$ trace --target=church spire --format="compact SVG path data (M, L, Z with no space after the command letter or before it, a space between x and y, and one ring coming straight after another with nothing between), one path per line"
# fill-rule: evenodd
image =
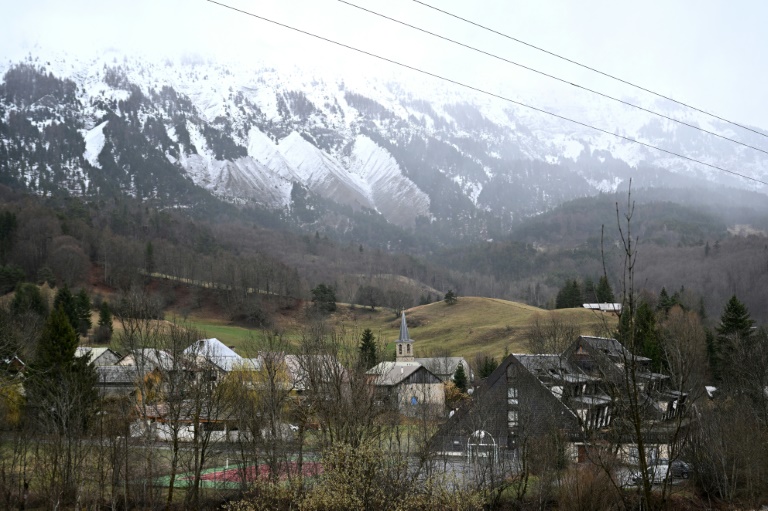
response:
M401 319L400 334L399 338L396 342L396 361L401 362L410 362L414 361L413 341L409 336L404 310L401 314Z
M408 331L406 319L404 311L401 314L401 321L399 342L404 342L411 341Z

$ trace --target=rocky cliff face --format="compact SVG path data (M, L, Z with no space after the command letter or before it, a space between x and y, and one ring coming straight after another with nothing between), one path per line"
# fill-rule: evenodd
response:
M291 214L296 186L338 205L382 217L392 224L409 229L419 225L440 225L457 236L486 236L520 217L540 213L568 199L616 189L631 177L637 185L683 186L697 179L756 189L757 185L623 140L485 96L440 85L432 89L400 81L311 76L296 70L256 66L245 68L201 61L161 62L111 55L95 59L34 55L23 61L4 64L0 98L0 163L3 180L45 194L61 188L82 196L121 193L191 206L204 190L227 201L253 204ZM682 126L615 105L591 105L554 97L551 108L559 113L761 179L768 179L767 156ZM727 126L678 111L668 105L654 104L653 108L755 145L762 143L758 134L735 133Z

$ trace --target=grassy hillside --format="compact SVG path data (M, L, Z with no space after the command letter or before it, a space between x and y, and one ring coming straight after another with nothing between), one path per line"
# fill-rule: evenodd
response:
M477 353L484 353L501 358L505 353L526 352L525 334L537 314L555 314L562 319L579 325L582 333L591 334L604 330L605 322L612 327L616 324L616 318L580 309L567 309L555 311L547 311L520 303L497 299L473 297L463 297L454 305L449 306L442 302L416 307L406 311L410 336L415 342L416 356L446 355L463 356L471 360ZM397 339L399 332L399 320L390 319L384 323L376 325L378 329L371 328L386 340L388 349L394 354L393 341Z
M471 360L477 353L485 353L500 358L507 353L527 351L524 339L525 333L537 314L554 314L563 320L577 324L583 334L593 334L603 332L606 324L611 328L616 327L616 317L580 309L568 309L547 311L519 303L497 299L473 297L461 297L455 305L450 306L442 302L411 308L406 313L411 338L415 340L416 356L435 356L440 355L463 356ZM374 311L358 307L354 309L342 304L337 312L328 318L328 323L336 327L343 327L349 335L359 338L359 334L366 328L370 328L381 343L385 342L388 355L394 357L394 341L398 338L400 321L391 310L379 308ZM190 320L194 326L230 345L245 351L248 337L259 333L212 318L196 317ZM290 342L298 342L303 327L307 324L300 311L292 318L286 318L280 325Z

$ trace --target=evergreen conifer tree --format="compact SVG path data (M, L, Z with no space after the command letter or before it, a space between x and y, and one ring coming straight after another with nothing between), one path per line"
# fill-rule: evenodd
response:
M662 311L665 315L669 312L672 307L679 304L680 294L676 291L671 297L663 286L659 296L657 310Z
M92 326L91 313L91 301L85 289L81 289L75 297L75 305L77 317L77 324L75 325L79 334L83 336L87 335L88 332Z
M597 301L600 303L614 303L615 300L613 292L606 276L604 275L600 277L597 287L595 291L597 296Z
M361 336L360 354L362 363L366 370L375 366L377 358L377 348L375 342L375 337L370 329L366 328L363 332Z
M727 379L731 357L741 343L748 342L752 336L754 323L746 306L734 295L727 303L722 313L720 323L716 328L717 335L715 340L714 347L710 355L710 362L715 378L721 381Z
M479 377L482 379L486 378L497 368L499 364L495 357L491 357L487 355L484 355L479 365L478 372Z
M661 371L663 363L663 353L659 335L656 326L656 320L654 312L650 305L646 302L642 302L638 307L635 315L636 337L636 342L640 347L642 355L651 359L652 368L656 371Z
M462 393L466 393L467 389L468 382L466 373L464 369L463 364L459 364L453 377L453 381L456 386Z
M36 285L28 283L23 283L18 286L15 292L13 300L11 302L11 312L15 315L19 315L28 312L32 312L41 316L48 316L48 305Z
M321 283L311 290L312 294L312 301L315 308L324 313L330 313L336 311L337 306L336 303L336 296L333 287Z
M78 344L78 337L61 305L51 313L46 322L38 345L34 362L36 369L44 371L63 370L73 362Z
M752 328L755 322L751 319L749 311L743 303L739 301L735 295L730 298L726 305L722 314L720 324L717 328L718 337L721 342L725 337L734 335L739 339L748 339L752 334Z
M78 343L78 337L61 305L48 317L38 344L34 360L30 367L30 374L26 382L29 402L42 414L46 415L48 421L53 423L61 434L72 435L85 429L87 421L96 404L98 397L96 386L98 378L95 368L86 357L75 358L75 354Z
M574 308L581 307L584 302L580 286L576 279L568 280L558 293L556 300L556 308Z
M77 328L79 322L79 318L76 301L68 286L66 284L58 290L54 298L54 302L53 306L54 310L61 308L65 314L70 323L73 328Z
M112 315L109 305L106 300L104 302L103 300L99 309L99 313L98 326L108 329L110 336L113 332L113 328Z
M591 278L586 278L583 283L583 297L585 302L599 302L598 294L596 289L594 283Z

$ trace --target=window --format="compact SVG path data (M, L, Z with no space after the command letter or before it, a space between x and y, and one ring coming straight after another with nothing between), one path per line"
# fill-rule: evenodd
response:
M508 411L508 427L511 428L517 428L519 423L518 415L518 411L514 410L510 410L512 411Z
M402 355L402 344L399 344L398 347L398 354Z
M411 349L411 345L409 344L406 345L407 349L407 351L410 355Z
M517 387L508 387L508 404L513 405L518 405L518 391Z

